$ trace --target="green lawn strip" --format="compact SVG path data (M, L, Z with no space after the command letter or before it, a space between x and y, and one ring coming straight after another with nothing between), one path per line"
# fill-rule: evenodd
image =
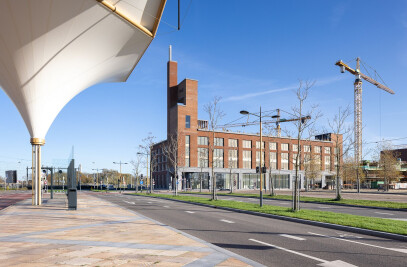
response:
M392 202L386 201L361 200L349 199L343 199L339 201L329 198L322 198L301 196L300 199L302 201L319 203L326 204L333 204L354 205L359 206L378 207L382 208L403 209L407 209L407 203ZM257 194L229 193L217 193L217 195L228 196L234 196L255 197L259 197L259 195ZM291 200L293 196L289 195L277 195L275 196L263 195L264 198L284 200ZM184 194L209 194L211 193L185 192L181 192Z
M196 203L200 203L218 207L225 207L243 210L259 212L264 213L284 216L315 221L341 225L379 231L392 233L396 234L407 235L407 222L395 220L361 216L331 212L310 210L304 209L298 212L292 212L289 208L267 205L262 206L264 207L259 207L259 205L250 203L222 200L213 201L206 198L190 196L178 196L159 194L147 194L150 196L162 197L164 198L181 200Z

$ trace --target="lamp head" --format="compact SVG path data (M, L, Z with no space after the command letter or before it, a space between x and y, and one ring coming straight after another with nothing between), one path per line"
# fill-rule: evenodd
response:
M245 110L241 110L240 113L240 114L244 115L248 115L249 113L249 112Z

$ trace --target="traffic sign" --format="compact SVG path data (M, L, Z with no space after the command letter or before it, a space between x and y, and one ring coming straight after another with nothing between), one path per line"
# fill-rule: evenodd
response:
M140 181L140 184L143 185L143 181Z

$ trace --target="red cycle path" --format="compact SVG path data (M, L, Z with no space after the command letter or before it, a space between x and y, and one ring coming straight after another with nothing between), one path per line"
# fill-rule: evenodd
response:
M27 199L32 197L31 191L30 193L23 192L25 193L21 193L15 192L17 193L0 193L0 210L1 210L20 201Z

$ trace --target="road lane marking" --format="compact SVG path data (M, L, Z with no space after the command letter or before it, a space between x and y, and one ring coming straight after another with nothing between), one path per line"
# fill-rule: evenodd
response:
M351 267L352 266L356 266L339 260L333 261L329 261L309 255L299 252L288 249L274 245L264 242L254 239L248 239L251 241L258 243L275 248L291 253L301 256L311 259L321 262L321 263L317 265L321 266L332 267L347 266Z
M229 220L221 219L220 221L232 224L233 223L235 222Z
M287 238L289 238L297 240L301 240L302 241L307 239L303 238L291 235L285 234L281 234L279 235Z
M165 208L169 208L171 206L162 206Z
M195 213L196 212L190 211L184 211L191 214Z
M318 208L323 209L329 209L331 207L318 206Z
M123 199L123 202L130 204L136 205L135 204L135 202L124 201Z
M391 213L379 212L374 212L374 213L384 215L388 215L393 216L395 215Z
M281 202L277 202L277 204L284 205L288 205L292 203Z
M152 204L152 202L147 202L148 204Z
M374 245L361 242L357 241L340 238L336 237L319 234L311 232L307 232L310 234L325 237L333 239L341 240L344 241L354 243L363 245L377 248L389 250L398 252L405 253L407 254L407 249L395 248L390 248Z

